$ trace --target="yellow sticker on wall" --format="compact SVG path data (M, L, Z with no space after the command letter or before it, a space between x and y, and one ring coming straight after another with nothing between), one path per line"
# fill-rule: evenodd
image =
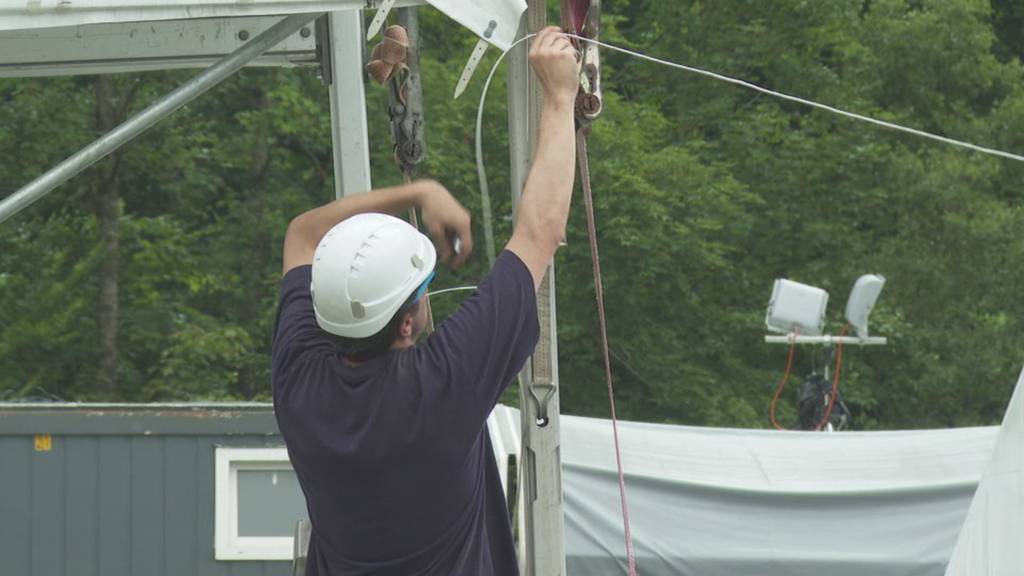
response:
M52 451L52 437L48 434L35 434L34 446L36 451Z

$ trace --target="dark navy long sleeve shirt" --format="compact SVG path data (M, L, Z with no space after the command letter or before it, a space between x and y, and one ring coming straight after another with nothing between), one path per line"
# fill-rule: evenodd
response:
M504 251L476 292L424 342L410 348L392 351L357 366L343 363L329 336L315 322L310 291L311 267L301 265L284 276L271 356L276 418L305 497L313 529L307 566L309 576L387 575L404 576L518 576L518 571L508 514L485 421L505 388L522 367L539 339L535 289L530 271L513 252Z

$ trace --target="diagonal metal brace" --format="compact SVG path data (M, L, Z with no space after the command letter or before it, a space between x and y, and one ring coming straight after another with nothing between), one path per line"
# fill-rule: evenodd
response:
M286 17L231 54L222 59L173 91L9 196L0 201L0 224L41 198L85 169L121 147L198 96L209 90L316 18L319 14L300 14Z

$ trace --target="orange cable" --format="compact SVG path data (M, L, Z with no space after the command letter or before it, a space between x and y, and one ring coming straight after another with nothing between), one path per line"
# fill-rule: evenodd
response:
M833 384L830 396L829 404L823 418L816 427L819 432L826 424L829 420L834 407L835 401L837 394L840 375L843 346L841 339L848 331L850 325L847 323L842 329L839 335L840 340L837 345L836 362L833 378Z
M795 340L791 340L791 344L784 375L776 391L770 406L770 421L777 430L787 430L778 423L775 416L777 403L786 384L790 378L795 349ZM797 333L794 331L794 335Z

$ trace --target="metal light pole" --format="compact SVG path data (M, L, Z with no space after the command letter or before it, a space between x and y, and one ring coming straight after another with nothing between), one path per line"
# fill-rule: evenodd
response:
M537 293L540 338L533 356L520 375L520 394L522 441L519 469L522 475L520 556L522 573L528 576L560 576L565 574L564 529L561 480L559 403L554 270L552 262ZM509 53L508 87L512 201L514 211L522 192L536 145L538 127L543 100L540 83L529 69L526 42ZM538 31L546 25L546 2L542 0L528 0L528 9L521 23L519 37Z

